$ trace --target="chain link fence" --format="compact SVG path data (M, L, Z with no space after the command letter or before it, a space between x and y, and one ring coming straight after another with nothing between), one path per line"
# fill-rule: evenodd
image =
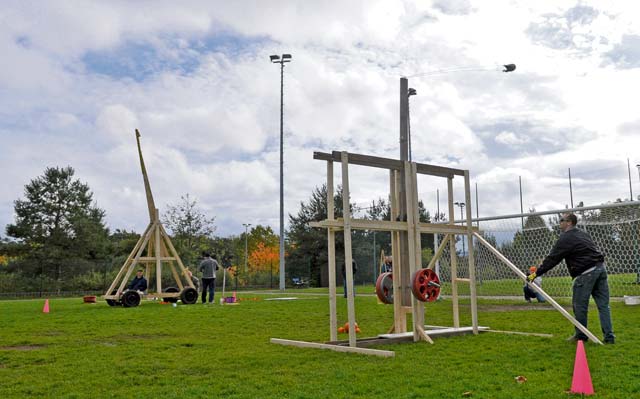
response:
M530 266L538 266L550 251L560 234L559 224L560 214L572 211L579 218L577 227L588 232L605 256L605 262L608 272L611 297L640 296L640 201L631 201L598 206L473 219L473 225L479 227L481 235L515 265L526 274ZM523 281L510 269L485 247L474 239L471 244L474 251L476 266L477 294L481 296L523 296ZM543 276L542 288L553 297L570 297L572 280L564 261ZM458 266L458 277L469 278L468 258L469 246L466 236L456 235L455 255ZM442 293L446 295L451 294L451 251L446 248L437 265L437 271L443 284ZM463 295L470 293L468 284L459 284L459 293ZM440 236L435 239L443 240L444 236Z

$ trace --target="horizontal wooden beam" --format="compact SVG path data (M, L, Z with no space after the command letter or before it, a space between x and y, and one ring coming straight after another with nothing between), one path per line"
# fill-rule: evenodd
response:
M158 258L152 256L153 257L140 257L139 260L141 262L155 262ZM177 259L174 257L159 257L160 260L163 261L174 261Z
M274 338L271 338L270 342L276 344L306 348L323 349L341 352L348 352L385 357L394 357L396 354L392 351L380 350L376 349L345 346L311 342L290 340Z
M457 328L453 328L431 329L426 329L425 331L428 335L432 337L437 336L448 336L464 334L473 332L473 327L461 327ZM404 332L406 333L401 333L379 334L378 337L383 338L391 338L406 337L413 336L413 332ZM478 329L480 331L485 331L489 330L489 327L479 326Z
M392 170L403 170L403 162L399 160L374 156L352 153L348 153L348 160L349 164L381 168ZM464 176L464 170L433 165L428 164L416 163L417 174L423 174L444 177L452 177L455 175ZM319 160L341 162L341 152L337 151L333 151L332 153L314 152L313 158Z
M408 227L407 222L395 221L387 221L360 219L350 219L350 225L351 229L385 231L406 231ZM467 226L462 226L442 224L420 223L418 228L421 233L459 234L468 234ZM330 228L336 230L342 230L344 227L344 220L342 218L333 220L328 219L321 221L313 222L309 222L309 227L324 228ZM473 231L478 231L477 227L473 227Z

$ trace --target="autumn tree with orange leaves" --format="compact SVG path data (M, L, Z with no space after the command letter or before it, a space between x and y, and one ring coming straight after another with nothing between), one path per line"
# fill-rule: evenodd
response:
M279 265L279 247L274 245L266 246L263 242L259 242L254 250L250 253L248 261L252 272L269 272L274 265Z

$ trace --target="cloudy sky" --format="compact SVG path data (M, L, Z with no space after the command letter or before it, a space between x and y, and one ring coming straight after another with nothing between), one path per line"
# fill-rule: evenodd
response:
M522 178L524 207L539 210L563 208L570 202L567 168L571 168L574 201L592 205L630 196L627 162L630 158L634 198L640 194L637 165L640 161L640 22L637 2L496 0L492 1L439 0L427 1L274 1L8 1L0 8L0 167L3 176L0 194L0 227L14 221L13 202L23 196L24 185L51 166L73 166L77 177L91 186L97 205L106 211L108 227L141 230L149 223L133 129L138 128L156 202L162 212L188 192L209 216L215 216L220 237L243 232L242 223L270 225L279 230L279 66L268 61L271 54L292 53L294 61L285 66L285 212L295 214L314 188L325 182L325 163L311 159L314 151L342 150L391 158L399 157L399 77L406 76L419 95L411 98L412 155L415 161L470 170L472 185L478 184L480 217L519 212L518 175ZM352 167L352 201L364 206L373 199L387 196L387 176L383 171ZM444 208L446 181L420 177L420 196L432 213L436 210L436 190ZM517 63L517 70L509 74L498 72L502 63ZM459 179L455 179L456 201L464 201Z

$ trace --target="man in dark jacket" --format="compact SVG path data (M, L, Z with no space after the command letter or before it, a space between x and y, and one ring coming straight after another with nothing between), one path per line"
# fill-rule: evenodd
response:
M141 291L143 292L147 290L147 281L143 275L143 270L139 269L136 274L136 275L130 284L129 287L130 290L134 290Z
M601 327L604 337L604 343L612 345L615 341L615 336L613 332L609 302L609 290L607 273L604 262L604 256L599 250L587 232L576 228L577 218L573 213L563 215L560 221L560 228L562 232L554 247L535 273L531 273L527 278L531 281L549 271L564 259L570 274L573 279L573 293L572 297L573 309L576 320L587 328L587 322L588 308L590 296L593 296L598 309ZM574 335L568 339L573 341L580 340L586 341L588 338L577 327Z
M212 258L209 252L203 252L203 260L200 262L199 269L202 273L202 292L201 297L203 305L206 302L207 290L209 293L209 303L212 304L214 303L214 295L215 287L216 271L220 268L216 260Z

